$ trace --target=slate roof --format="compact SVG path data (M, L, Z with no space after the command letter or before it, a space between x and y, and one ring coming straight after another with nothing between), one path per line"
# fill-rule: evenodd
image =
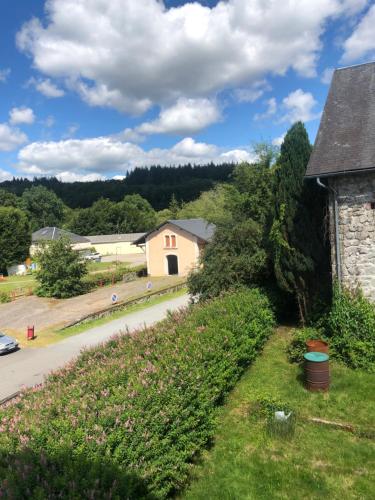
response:
M198 218L196 219L168 220L161 224L156 228L150 231L134 242L135 245L145 243L146 238L153 233L157 231L162 227L167 224L171 224L193 235L206 242L211 240L215 231L216 227L214 224L210 223L203 219Z
M357 172L375 169L375 62L335 70L311 157L306 172L306 177L313 177L335 175L351 172Z
M89 240L87 238L80 236L68 231L55 227L45 227L37 231L32 233L32 243L37 243L43 241L47 241L59 239L59 238L64 236L68 238L73 243L89 243Z
M138 239L142 237L145 233L128 233L124 234L120 234L100 235L86 236L87 239L93 244L115 243L128 242L133 242Z

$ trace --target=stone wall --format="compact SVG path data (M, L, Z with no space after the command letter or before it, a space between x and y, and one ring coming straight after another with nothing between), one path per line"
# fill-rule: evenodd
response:
M375 172L339 176L330 178L329 183L331 187L335 189L337 193L341 258L341 274L343 284L352 287L360 286L366 295L375 301ZM334 222L334 205L333 196L330 194L330 232L332 256L332 265L333 275L336 276L335 227Z

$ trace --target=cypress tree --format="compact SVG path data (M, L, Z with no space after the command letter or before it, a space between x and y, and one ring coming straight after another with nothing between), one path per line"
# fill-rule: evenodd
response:
M324 194L317 188L315 183L303 181L312 149L305 127L302 123L298 122L289 129L282 144L276 172L275 193L275 216L270 235L273 254L273 261L275 277L280 288L296 297L300 319L304 325L312 305L314 274L321 262L326 262L326 249L324 244L323 227Z

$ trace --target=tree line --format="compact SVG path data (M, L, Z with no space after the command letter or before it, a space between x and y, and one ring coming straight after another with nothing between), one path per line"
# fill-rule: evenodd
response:
M68 208L88 208L101 198L105 198L111 201L118 202L122 201L125 195L138 194L148 201L155 210L161 210L167 208L173 195L181 202L188 202L197 198L201 192L211 189L216 183L228 181L234 169L234 163L217 165L211 163L207 165L187 165L175 167L152 166L148 168L136 168L132 171L122 180L100 180L89 182L79 182L67 183L54 178L37 178L33 180L18 178L0 183L0 188L21 197L23 192L35 186L42 186L54 192Z

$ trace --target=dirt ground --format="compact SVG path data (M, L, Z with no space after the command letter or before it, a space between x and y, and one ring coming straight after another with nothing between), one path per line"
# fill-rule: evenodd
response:
M10 334L25 335L27 326L35 326L36 333L44 330L59 329L92 313L98 312L110 306L112 294L117 294L119 303L147 292L146 285L148 281L152 282L152 292L181 282L181 278L173 276L166 276L157 278L144 278L128 283L121 283L111 286L98 289L88 294L64 300L41 298L34 296L22 298L10 303L0 305L0 331Z

